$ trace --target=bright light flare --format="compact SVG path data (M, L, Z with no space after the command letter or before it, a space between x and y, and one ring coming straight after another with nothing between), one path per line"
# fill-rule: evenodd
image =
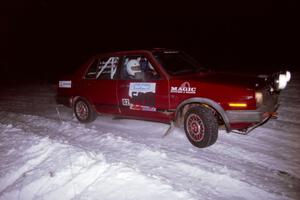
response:
M286 71L286 78L287 82L289 82L291 78L291 74L290 71Z

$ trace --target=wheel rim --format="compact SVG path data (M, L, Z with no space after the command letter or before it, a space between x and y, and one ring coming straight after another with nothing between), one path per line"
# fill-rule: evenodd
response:
M190 114L187 119L186 121L186 125L188 134L193 141L198 142L202 141L204 137L204 130L205 130L203 121L201 119L198 115L194 114Z
M84 120L86 120L88 118L89 110L87 104L82 101L78 101L80 102L77 102L75 109L76 111L76 115L77 115L79 119Z

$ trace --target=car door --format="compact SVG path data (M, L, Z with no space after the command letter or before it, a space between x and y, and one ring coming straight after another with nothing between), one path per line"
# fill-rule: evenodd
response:
M122 62L120 66L120 77L117 84L118 99L122 115L131 116L135 118L139 118L152 120L159 121L169 121L170 116L165 112L169 107L169 102L168 87L167 80L162 76L158 74L154 64L149 61L149 56L144 55L127 55L123 57Z
M82 91L84 97L88 98L89 102L93 105L98 112L102 113L119 114L118 101L116 92L117 84L116 75L117 67L119 63L119 57L113 56L106 56L104 57L95 58L95 59L89 68L84 78Z

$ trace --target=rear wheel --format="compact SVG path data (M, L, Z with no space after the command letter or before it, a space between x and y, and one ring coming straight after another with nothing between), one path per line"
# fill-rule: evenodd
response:
M199 106L195 107L193 107L189 109L185 115L184 122L184 127L186 135L189 140L193 145L197 147L202 148L209 146L215 143L217 139L218 135L218 123L216 118L210 109L205 107Z
M77 99L74 105L74 111L75 115L78 120L79 121L83 123L88 123L94 121L96 117L96 114L94 110L90 104L85 100L81 98Z

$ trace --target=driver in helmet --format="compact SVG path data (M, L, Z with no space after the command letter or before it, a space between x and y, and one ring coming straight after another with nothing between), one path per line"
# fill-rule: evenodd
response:
M141 73L141 67L139 61L135 59L130 59L132 60L128 61L126 68L128 76L130 77L128 78L134 79L135 79L135 78L137 74L137 73Z

